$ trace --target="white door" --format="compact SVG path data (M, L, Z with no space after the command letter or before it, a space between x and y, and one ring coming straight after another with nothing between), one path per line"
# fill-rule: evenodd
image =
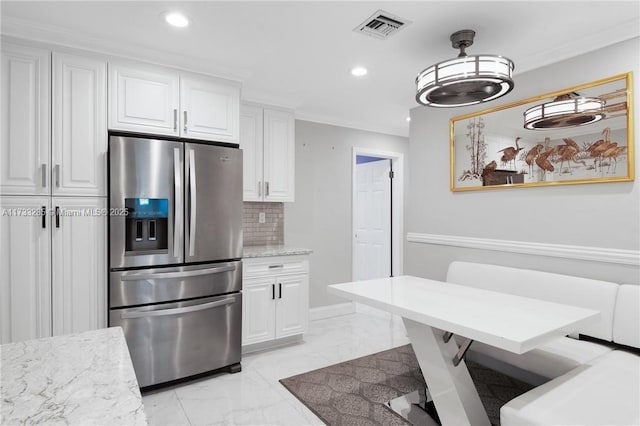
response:
M279 276L276 281L276 328L275 337L279 338L303 333L307 330L308 318L308 275L304 275Z
M144 68L137 64L130 67L123 64L117 64L109 63L109 129L124 130L146 133L179 136L179 76L159 69Z
M295 123L293 113L287 111L275 110L264 108L264 200L276 202L293 202L295 193L294 189L295 173L294 163L295 159Z
M51 217L46 215L49 210L49 197L0 197L0 344L51 336L51 289L50 266L50 239ZM41 216L44 208L45 216Z
M249 105L242 105L240 115L240 148L243 153L243 201L263 201L262 183L263 165L263 108Z
M58 222L54 217L52 231L52 275L53 335L74 333L106 327L106 289L107 265L106 261L107 215L105 214L106 198L61 198L52 198L53 213L58 209Z
M1 88L0 151L0 193L20 195L44 195L49 193L50 101L50 52L46 50L16 45L2 42Z
M273 277L264 277L260 278L243 278L243 329L242 344L246 345L271 340L275 338L275 301L276 293L275 282Z
M218 83L214 80L208 80L196 78L182 77L180 85L181 123L181 136L190 138L238 143L239 137L239 108L240 88L236 85Z
M390 160L384 159L356 165L356 182L354 214L355 245L354 260L354 280L361 280L387 277L391 276L391 195Z
M53 52L53 106L52 183L53 195L70 195L107 196L106 173L107 137L106 110L106 62L72 55Z

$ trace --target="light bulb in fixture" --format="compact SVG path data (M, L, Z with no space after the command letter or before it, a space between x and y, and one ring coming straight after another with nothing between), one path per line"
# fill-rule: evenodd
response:
M411 121L411 117L409 115L407 118L406 116L406 121L409 122Z
M183 28L189 26L189 19L181 13L177 12L170 12L165 15L165 21L169 24L175 27Z
M361 77L367 75L368 71L366 68L362 67L355 67L351 69L351 74L356 77Z

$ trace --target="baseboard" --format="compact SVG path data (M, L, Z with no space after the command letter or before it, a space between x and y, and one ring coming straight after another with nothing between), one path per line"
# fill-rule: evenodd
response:
M640 266L640 251L608 248L540 243L491 239L445 235L413 233L407 233L407 242L459 247L515 253L580 260L587 261Z
M356 312L355 304L351 302L344 303L331 305L312 308L309 311L309 320L311 321L328 318L344 315L351 314Z

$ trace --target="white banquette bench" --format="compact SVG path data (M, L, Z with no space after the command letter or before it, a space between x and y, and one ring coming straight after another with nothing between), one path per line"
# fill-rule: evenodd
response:
M498 349L475 341L467 354L467 358L537 386L530 391L512 400L501 408L501 426L533 425L640 425L640 285L620 284L552 273L492 265L456 261L450 264L447 275L447 282L598 310L601 314L600 320L578 331L581 341L574 335L557 339L545 345L520 355Z

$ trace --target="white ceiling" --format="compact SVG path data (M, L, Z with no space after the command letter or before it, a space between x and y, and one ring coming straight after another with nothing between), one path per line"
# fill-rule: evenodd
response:
M469 54L490 53L506 56L515 61L517 74L640 35L640 2L588 1L496 1L328 2L314 1L256 2L234 1L111 2L7 1L1 3L2 33L79 47L171 65L243 81L243 99L295 108L298 118L406 136L410 130L406 119L410 109L416 106L414 81L417 73L429 65L458 55L449 42L451 32L467 28L476 30L475 44L467 50ZM413 22L386 41L353 32L353 28L380 8ZM191 26L185 29L169 28L162 19L163 12L180 10L192 20ZM369 68L369 75L358 80L348 72L355 64Z

